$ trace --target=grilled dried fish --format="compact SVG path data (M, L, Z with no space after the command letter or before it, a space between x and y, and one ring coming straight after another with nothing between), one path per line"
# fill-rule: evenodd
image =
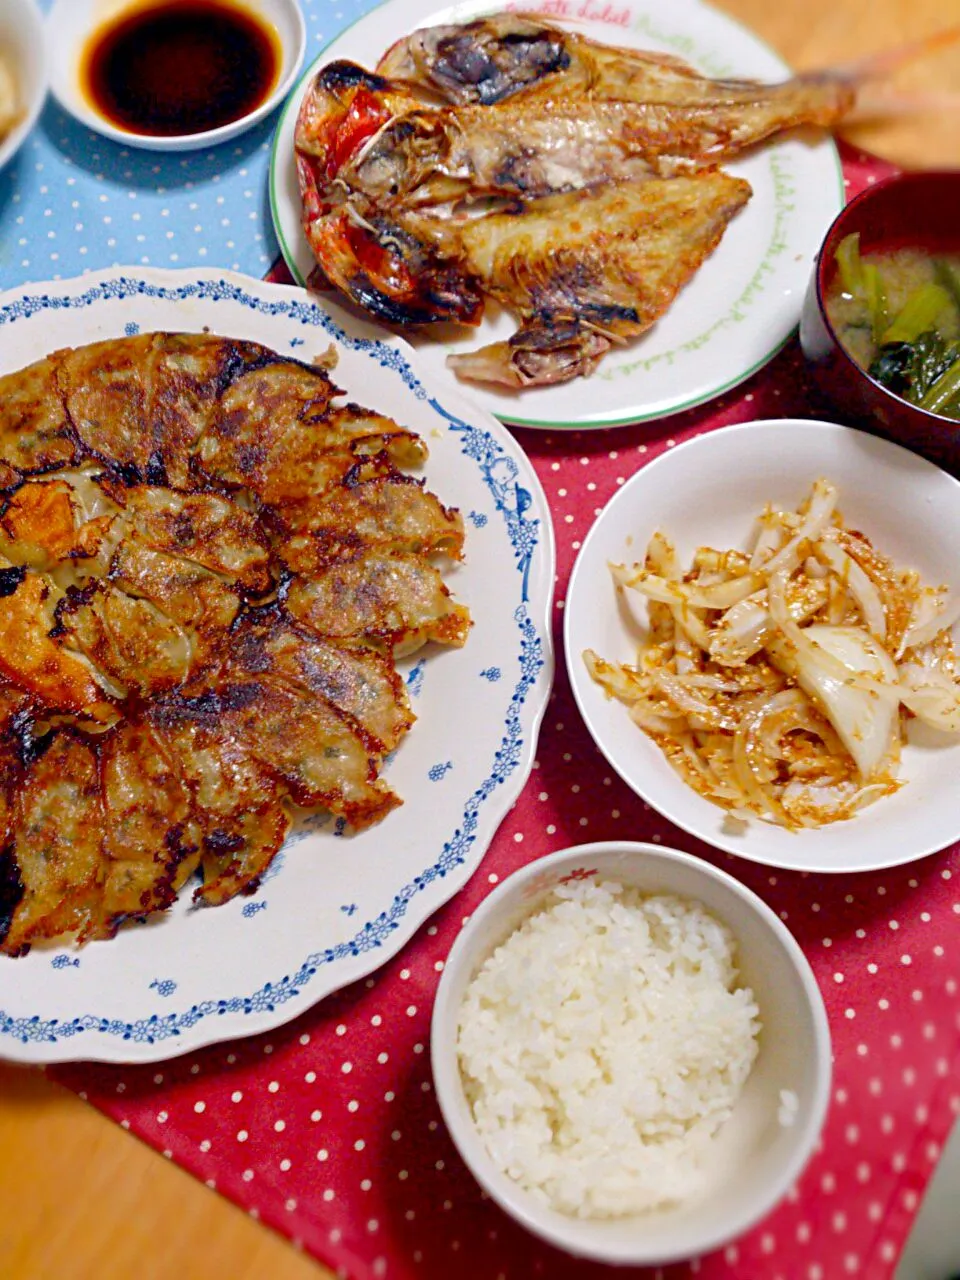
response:
M429 91L454 104L478 103L489 106L514 94L559 79L587 89L591 77L574 63L582 39L544 22L509 13L505 13L460 24L422 28L396 42L380 60L376 73L385 78Z
M719 241L730 220L749 198L750 185L717 169L686 177L604 187L595 192L577 192L529 204L520 216L503 213L475 221L463 234L470 269L483 279L491 296L523 321L512 339L448 359L459 377L516 387L557 383L591 372L610 346L641 333L653 324Z
M588 97L521 97L493 108L473 105L410 112L389 121L367 145L338 169L336 182L384 214L491 196L531 198L647 177L689 172L733 159L745 149L797 124L831 125L843 112L814 88L804 85L790 93L770 94L756 102L649 102Z
M590 373L612 346L648 329L716 245L725 224L750 194L744 183L717 211L717 165L794 126L834 127L853 106L862 79L887 67L889 58L844 71L804 74L774 86L741 79L711 79L674 57L607 46L533 17L501 14L468 22L422 29L392 46L374 72L341 60L321 69L304 98L294 140L305 230L322 278L380 321L399 327L450 321L475 325L491 296L518 315L522 326L510 342L450 362L459 376L518 388L548 384ZM642 244L650 226L647 201L636 193L641 183L694 177L704 171L710 177L683 186L673 201L685 224L702 230L689 252L682 235L675 238L676 269L668 272L659 258L667 239L655 229L650 249L658 287L624 297L648 264ZM587 285L571 291L571 263L586 241L566 219L572 208L590 222L613 189L621 193L599 245L591 243ZM512 238L509 272L493 274L484 242ZM534 292L565 296L562 307L540 307L519 278L537 278ZM561 266L550 281L554 256ZM656 190L649 203L666 202ZM518 228L530 220L529 238Z
M461 557L464 531L460 517L399 468L422 464L427 448L415 432L343 398L324 370L284 358L260 345L201 335L146 334L55 354L0 383L0 614L0 951L13 955L61 933L86 940L111 938L124 922L167 909L199 866L195 901L212 906L255 888L301 809L325 809L357 830L381 819L402 801L380 776L385 757L398 746L415 720L392 657L429 639L462 645L470 624L468 611L453 601L431 556Z
M443 25L417 30L391 47L378 64L377 74L410 90L425 90L454 105L478 104L486 107L521 93L526 102L536 95L556 98L570 93L598 100L683 105L736 105L761 111L771 100L790 101L795 114L816 113L818 123L835 123L853 104L854 88L850 77L828 72L804 74L779 85L767 85L745 79L713 79L702 75L675 56L606 45L532 17L504 13L457 25Z

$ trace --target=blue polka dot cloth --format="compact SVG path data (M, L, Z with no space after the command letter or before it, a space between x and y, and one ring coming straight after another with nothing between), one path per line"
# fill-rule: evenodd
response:
M270 216L267 180L273 134L280 117L279 108L252 130L217 147L184 153L161 153L120 145L79 124L50 98L34 130L0 176L0 288L69 277L115 265L169 267L220 266L262 277L280 254ZM309 29L304 68L335 35L375 5L372 0L300 0ZM40 0L41 8L48 10L53 0Z

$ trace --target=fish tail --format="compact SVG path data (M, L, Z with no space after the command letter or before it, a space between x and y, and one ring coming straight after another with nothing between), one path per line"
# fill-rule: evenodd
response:
M800 78L813 81L828 81L857 86L866 82L885 79L893 74L906 64L937 53L960 41L960 22L933 33L923 38L872 54L860 59L821 70L802 74Z
M849 117L850 121L861 121L878 117L906 116L955 110L960 110L960 93L947 90L930 92L908 92L872 85L860 93L855 108Z

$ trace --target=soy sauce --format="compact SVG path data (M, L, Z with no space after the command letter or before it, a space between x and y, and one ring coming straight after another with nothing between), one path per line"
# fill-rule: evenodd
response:
M156 0L126 10L96 32L89 42L81 65L85 92L98 112L113 125L138 135L169 136L201 133L232 123L263 104L276 85L282 59L276 32L253 13L227 0Z

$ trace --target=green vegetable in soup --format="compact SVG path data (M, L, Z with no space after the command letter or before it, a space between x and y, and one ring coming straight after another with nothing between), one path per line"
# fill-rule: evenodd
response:
M954 416L953 407L960 411L960 342L946 342L935 330L928 330L912 342L897 341L883 344L868 369L870 376L896 395L945 416Z
M951 304L950 295L938 284L925 284L911 293L903 307L882 337L882 343L897 342L914 342L925 332L933 327L939 315Z
M835 252L835 257L844 291L852 297L856 297L862 293L863 287L861 262L859 250L859 233L853 233L842 239Z
M897 395L906 398L911 388L915 355L915 347L908 343L897 343L883 344L869 367L869 375L887 389Z
M836 274L826 296L826 309L835 330L851 357L887 390L932 412L960 420L960 256L936 257L919 248L904 247L877 254L862 254L859 234L845 237L836 248Z
M921 407L932 412L953 417L960 416L960 350L955 347L953 362L941 375L923 396L919 402Z
M861 258L859 250L859 233L851 233L838 244L835 256L844 293L849 299L863 303L874 342L879 343L889 325L887 294L878 266Z
M936 282L947 291L960 317L960 270L943 259L935 259L933 265Z
M888 301L883 280L877 265L872 263L862 263L861 275L864 298L870 315L872 336L876 343L880 343L889 325Z

